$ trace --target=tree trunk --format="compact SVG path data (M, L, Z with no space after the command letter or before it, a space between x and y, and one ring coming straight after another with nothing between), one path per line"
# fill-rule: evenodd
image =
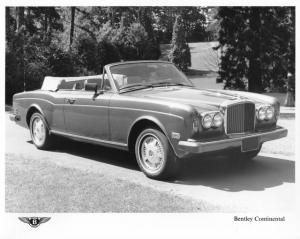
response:
M261 70L260 49L260 26L261 24L260 11L259 7L252 7L250 11L250 29L253 35L252 34L251 44L250 46L252 50L249 57L249 62L248 83L248 91L253 92L261 92L263 91L261 75Z
M16 31L19 32L21 28L24 24L24 7L16 7Z
M284 104L284 106L294 107L295 105L295 8L291 7L290 12L290 18L292 27L291 34L291 39L289 43L289 49L288 68L290 73L288 74L287 81L287 91L286 98Z
M293 83L295 80L294 76L292 74L288 74L287 83L287 92L284 104L284 106L293 107L295 106L295 90L293 85L294 85Z
M75 7L71 7L71 20L70 35L70 41L69 48L70 50L73 42L74 30L75 12Z
M11 32L10 17L10 7L6 7L6 39L8 40L9 37Z
M23 31L21 31L24 25L24 7L16 7L16 32L19 34L20 40L17 47L19 49L17 59L18 57L17 72L20 73L23 77L23 86L24 92L26 89L25 75L24 68L24 36Z
M44 25L44 29L45 35L47 35L48 23L48 18L47 9L45 13Z
M293 92L289 91L287 91L286 97L284 102L284 106L290 107L294 107L295 105L295 101Z

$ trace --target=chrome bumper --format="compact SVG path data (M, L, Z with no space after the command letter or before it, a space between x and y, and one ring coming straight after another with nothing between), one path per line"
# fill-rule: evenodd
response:
M9 116L10 120L14 121L15 122L20 121L21 118L20 115L14 114L15 113L10 113Z
M211 152L225 149L234 147L238 147L242 145L242 140L245 139L249 138L258 137L258 142L261 143L268 141L278 139L287 136L287 134L288 130L280 127L279 127L274 130L267 132L262 132L244 135L234 135L236 136L231 135L230 138L226 139L219 140L206 142L192 141L191 140L185 141L179 141L178 146L179 150L186 152L184 153L192 154L196 154L200 153Z

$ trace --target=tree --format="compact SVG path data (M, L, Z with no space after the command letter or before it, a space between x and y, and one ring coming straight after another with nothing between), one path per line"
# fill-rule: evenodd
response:
M207 41L217 41L219 36L220 26L220 21L217 19L218 9L217 7L209 7L205 9L205 14L207 23L206 30L205 28L206 32Z
M161 56L160 45L157 36L155 36L153 28L153 15L152 8L150 7L141 7L139 10L139 21L140 23L144 28L147 34L148 41L144 50L144 59L157 59Z
M173 31L171 46L171 49L169 55L169 60L174 63L177 67L183 71L187 71L188 67L192 66L191 65L191 56L188 44L187 43L185 37L185 33L183 25L182 16L178 15L174 24Z
M219 46L222 50L220 70L219 73L219 79L225 81L225 88L245 89L254 92L261 92L267 90L282 90L288 70L288 47L291 40L289 32L290 24L287 20L289 15L290 7L219 7L217 18L220 22L219 39Z
M21 73L19 74L22 75L23 81L24 91L26 88L26 84L24 74L24 7L16 7L16 24L17 22L16 28L17 40L18 38L16 49L18 49L17 56L18 54L19 60L17 64L17 71Z
M288 61L288 70L289 72L287 78L287 92L284 104L285 106L289 106L291 107L295 106L295 8L291 8L289 17L290 25L289 23L290 28L288 29L290 34L291 41L289 42Z
M48 8L28 7L11 7L6 10L6 19L10 25L7 29L6 42L6 69L5 73L6 89L6 102L11 102L12 94L25 90L30 90L39 88L45 75L51 74L55 74L55 72L49 72L52 67L49 63L50 56L53 55L53 50L58 47L55 45L58 32L63 31L59 15L56 8L52 7Z
M104 40L98 43L97 47L96 64L97 62L95 72L98 73L102 73L104 66L107 64L118 62L120 61L120 54L118 48L113 44Z
M261 39L260 38L260 31L261 19L260 8L258 7L251 7L249 10L249 31L248 29L249 35L249 39L252 39L248 43L249 48L251 49L248 53L248 55L249 65L247 77L248 75L248 90L252 92L262 92L263 90L261 75L262 75L261 69L261 65L260 52L262 51L261 46L259 43Z
M183 23L184 28L186 32L186 40L189 42L205 41L206 37L205 26L206 22L206 18L203 10L206 8L198 7L152 7L151 9L153 16L153 26L155 26L154 31L158 38L161 43L169 43L172 39L173 26L177 15L181 15Z
M152 14L151 7L141 7L139 8L138 17L139 23L143 26L148 35L149 40L150 39L153 39L154 37Z
M71 7L71 18L70 33L70 43L69 48L71 48L73 41L74 33L74 29L75 13L75 9L76 11L75 7Z

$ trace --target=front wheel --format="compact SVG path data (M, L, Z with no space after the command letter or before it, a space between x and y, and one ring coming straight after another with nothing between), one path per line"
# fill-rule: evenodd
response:
M160 131L156 129L149 128L141 132L136 141L135 148L135 153L137 162L140 168L145 174L147 177L155 179L166 179L175 176L178 170L177 166L176 157L172 148L166 136Z
M32 140L35 146L40 149L45 149L49 148L52 144L52 138L49 133L49 131L46 125L46 123L44 117L39 113L35 113L31 116L30 121L30 132Z

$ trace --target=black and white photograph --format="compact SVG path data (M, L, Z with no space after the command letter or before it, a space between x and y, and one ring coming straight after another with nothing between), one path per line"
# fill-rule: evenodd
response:
M190 5L151 5L147 6L101 3L63 6L55 5L24 4L5 4L5 19L3 40L3 80L5 112L3 116L4 134L3 154L4 176L3 212L20 227L30 230L46 230L54 224L58 217L83 214L89 217L129 216L136 219L141 216L153 217L143 230L155 230L157 217L190 217L191 225L198 225L191 217L198 216L203 220L212 216L219 219L224 215L234 225L253 225L292 228L297 207L296 172L296 89L295 85L296 6L287 4L270 6L251 5L245 6L226 6ZM295 232L281 232L289 238L296 238ZM205 236L199 232L193 236ZM112 226L117 230L119 223Z

